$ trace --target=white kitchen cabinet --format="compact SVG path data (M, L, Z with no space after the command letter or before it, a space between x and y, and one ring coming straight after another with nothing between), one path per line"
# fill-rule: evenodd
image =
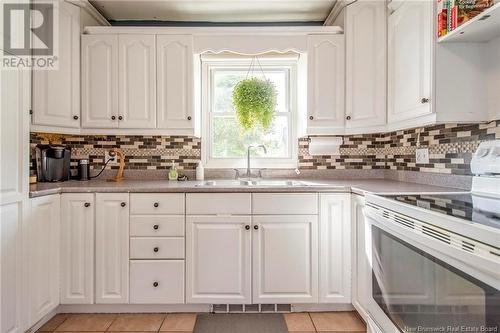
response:
M119 73L118 77L119 93L119 127L124 128L156 128L156 60L155 35L126 35L119 35L118 39L119 47Z
M157 35L156 40L157 50L157 122L158 128L184 131L187 135L192 134L194 127L193 109L194 105L193 96L194 83L193 76L193 37L190 35Z
M81 35L82 59L82 127L87 128L117 128L119 123L118 81L119 60L118 53L118 35L113 35Z
M128 303L129 289L129 193L96 193L95 248L95 303Z
M371 289L369 285L371 283L370 275L371 277L370 259L367 254L365 238L367 234L366 231L367 225L365 221L364 209L365 205L365 200L364 196L352 195L351 201L352 227L353 256L352 266L352 279L353 283L352 290L352 304L363 318L366 322L368 319L368 304L371 296L369 293Z
M319 266L319 301L322 303L336 303L351 304L351 229L350 194L320 194L320 238L319 255L320 261Z
M431 77L432 45L433 39L432 35L433 1L404 1L389 17L388 22L388 123L394 123L417 118L431 113Z
M252 217L253 226L252 231L253 289L253 303L318 303L318 240L317 215L263 215Z
M23 249L26 245L22 228L27 216L29 208L28 193L29 134L30 72L23 69L0 70L0 204L0 333L24 333L27 329L27 276L25 270L26 251ZM16 31L18 37L23 35ZM20 28L24 25L15 25Z
M252 303L251 290L251 216L236 216L187 216L186 235L186 303L227 303L248 304Z
M38 125L52 126L70 128L80 128L80 7L61 0L58 7L59 26L58 31L58 45L57 70L32 70L33 78L32 107L32 124Z
M346 6L345 12L346 65L346 129L369 130L385 126L387 110L386 103L386 64L387 60L386 51L387 46L386 29L386 3L382 1L358 1Z
M90 193L66 193L61 195L61 259L60 263L61 275L61 289L60 304L91 304L94 300L94 218L95 211L94 206L94 194Z
M59 304L59 266L60 244L60 196L58 194L31 199L31 212L25 230L27 237L27 243L25 247L28 251L27 260L28 265L29 291L29 320L30 326L37 322L56 308Z
M344 78L345 67L344 60L344 35L308 35L308 50L307 109L307 134L333 134L337 130L344 130L344 119L345 109L344 98L344 89L345 85Z
M184 260L132 260L130 263L130 303L135 304L184 304Z

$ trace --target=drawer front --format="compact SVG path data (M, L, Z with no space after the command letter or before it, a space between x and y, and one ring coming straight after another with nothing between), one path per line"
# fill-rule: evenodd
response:
M314 193L256 193L252 195L252 210L253 214L270 215L276 214L297 215L314 215L318 214L318 195Z
M167 261L163 260L157 260L153 261L149 260L132 260L130 263L130 303L141 304L184 304L184 260L171 260Z
M185 255L184 237L174 237L164 238L149 237L147 238L130 238L130 259L184 259Z
M130 196L130 215L147 215L170 214L174 215L177 214L184 214L184 194L176 193L132 193Z
M190 194L186 194L186 214L195 215L244 215L251 214L251 193L192 193Z
M130 216L130 236L155 237L163 236L180 237L184 236L185 232L185 219L184 215L157 215L150 216L140 215Z

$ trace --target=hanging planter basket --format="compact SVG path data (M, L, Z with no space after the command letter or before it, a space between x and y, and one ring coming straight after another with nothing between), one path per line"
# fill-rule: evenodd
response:
M264 73L261 66L261 70L264 77L263 79L255 77L248 78L248 73L246 78L238 82L234 88L233 93L233 104L236 111L238 121L242 130L246 131L254 128L259 125L265 130L269 129L274 119L275 115L277 92L273 83L269 80L265 78ZM249 71L253 68L255 57L250 66Z

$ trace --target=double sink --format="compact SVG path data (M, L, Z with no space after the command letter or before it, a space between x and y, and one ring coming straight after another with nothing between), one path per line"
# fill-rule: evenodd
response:
M328 186L328 184L308 181L288 180L281 180L259 179L240 179L236 180L208 180L201 183L194 185L197 187L305 187Z

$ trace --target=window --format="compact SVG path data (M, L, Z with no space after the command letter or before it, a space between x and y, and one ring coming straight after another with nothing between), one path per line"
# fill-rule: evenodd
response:
M296 106L296 59L291 58L283 59L259 59L261 67L257 65L248 73L252 59L239 59L223 57L214 58L203 59L202 87L203 93L203 108L202 157L206 166L217 168L239 168L246 167L247 146L263 144L267 149L267 154L261 149L252 149L252 167L263 168L287 168L296 167L297 159L297 148L295 124ZM248 76L263 77L270 80L275 84L277 94L276 116L270 129L264 130L260 127L244 132L240 130L235 111L232 104L232 94L234 86Z

